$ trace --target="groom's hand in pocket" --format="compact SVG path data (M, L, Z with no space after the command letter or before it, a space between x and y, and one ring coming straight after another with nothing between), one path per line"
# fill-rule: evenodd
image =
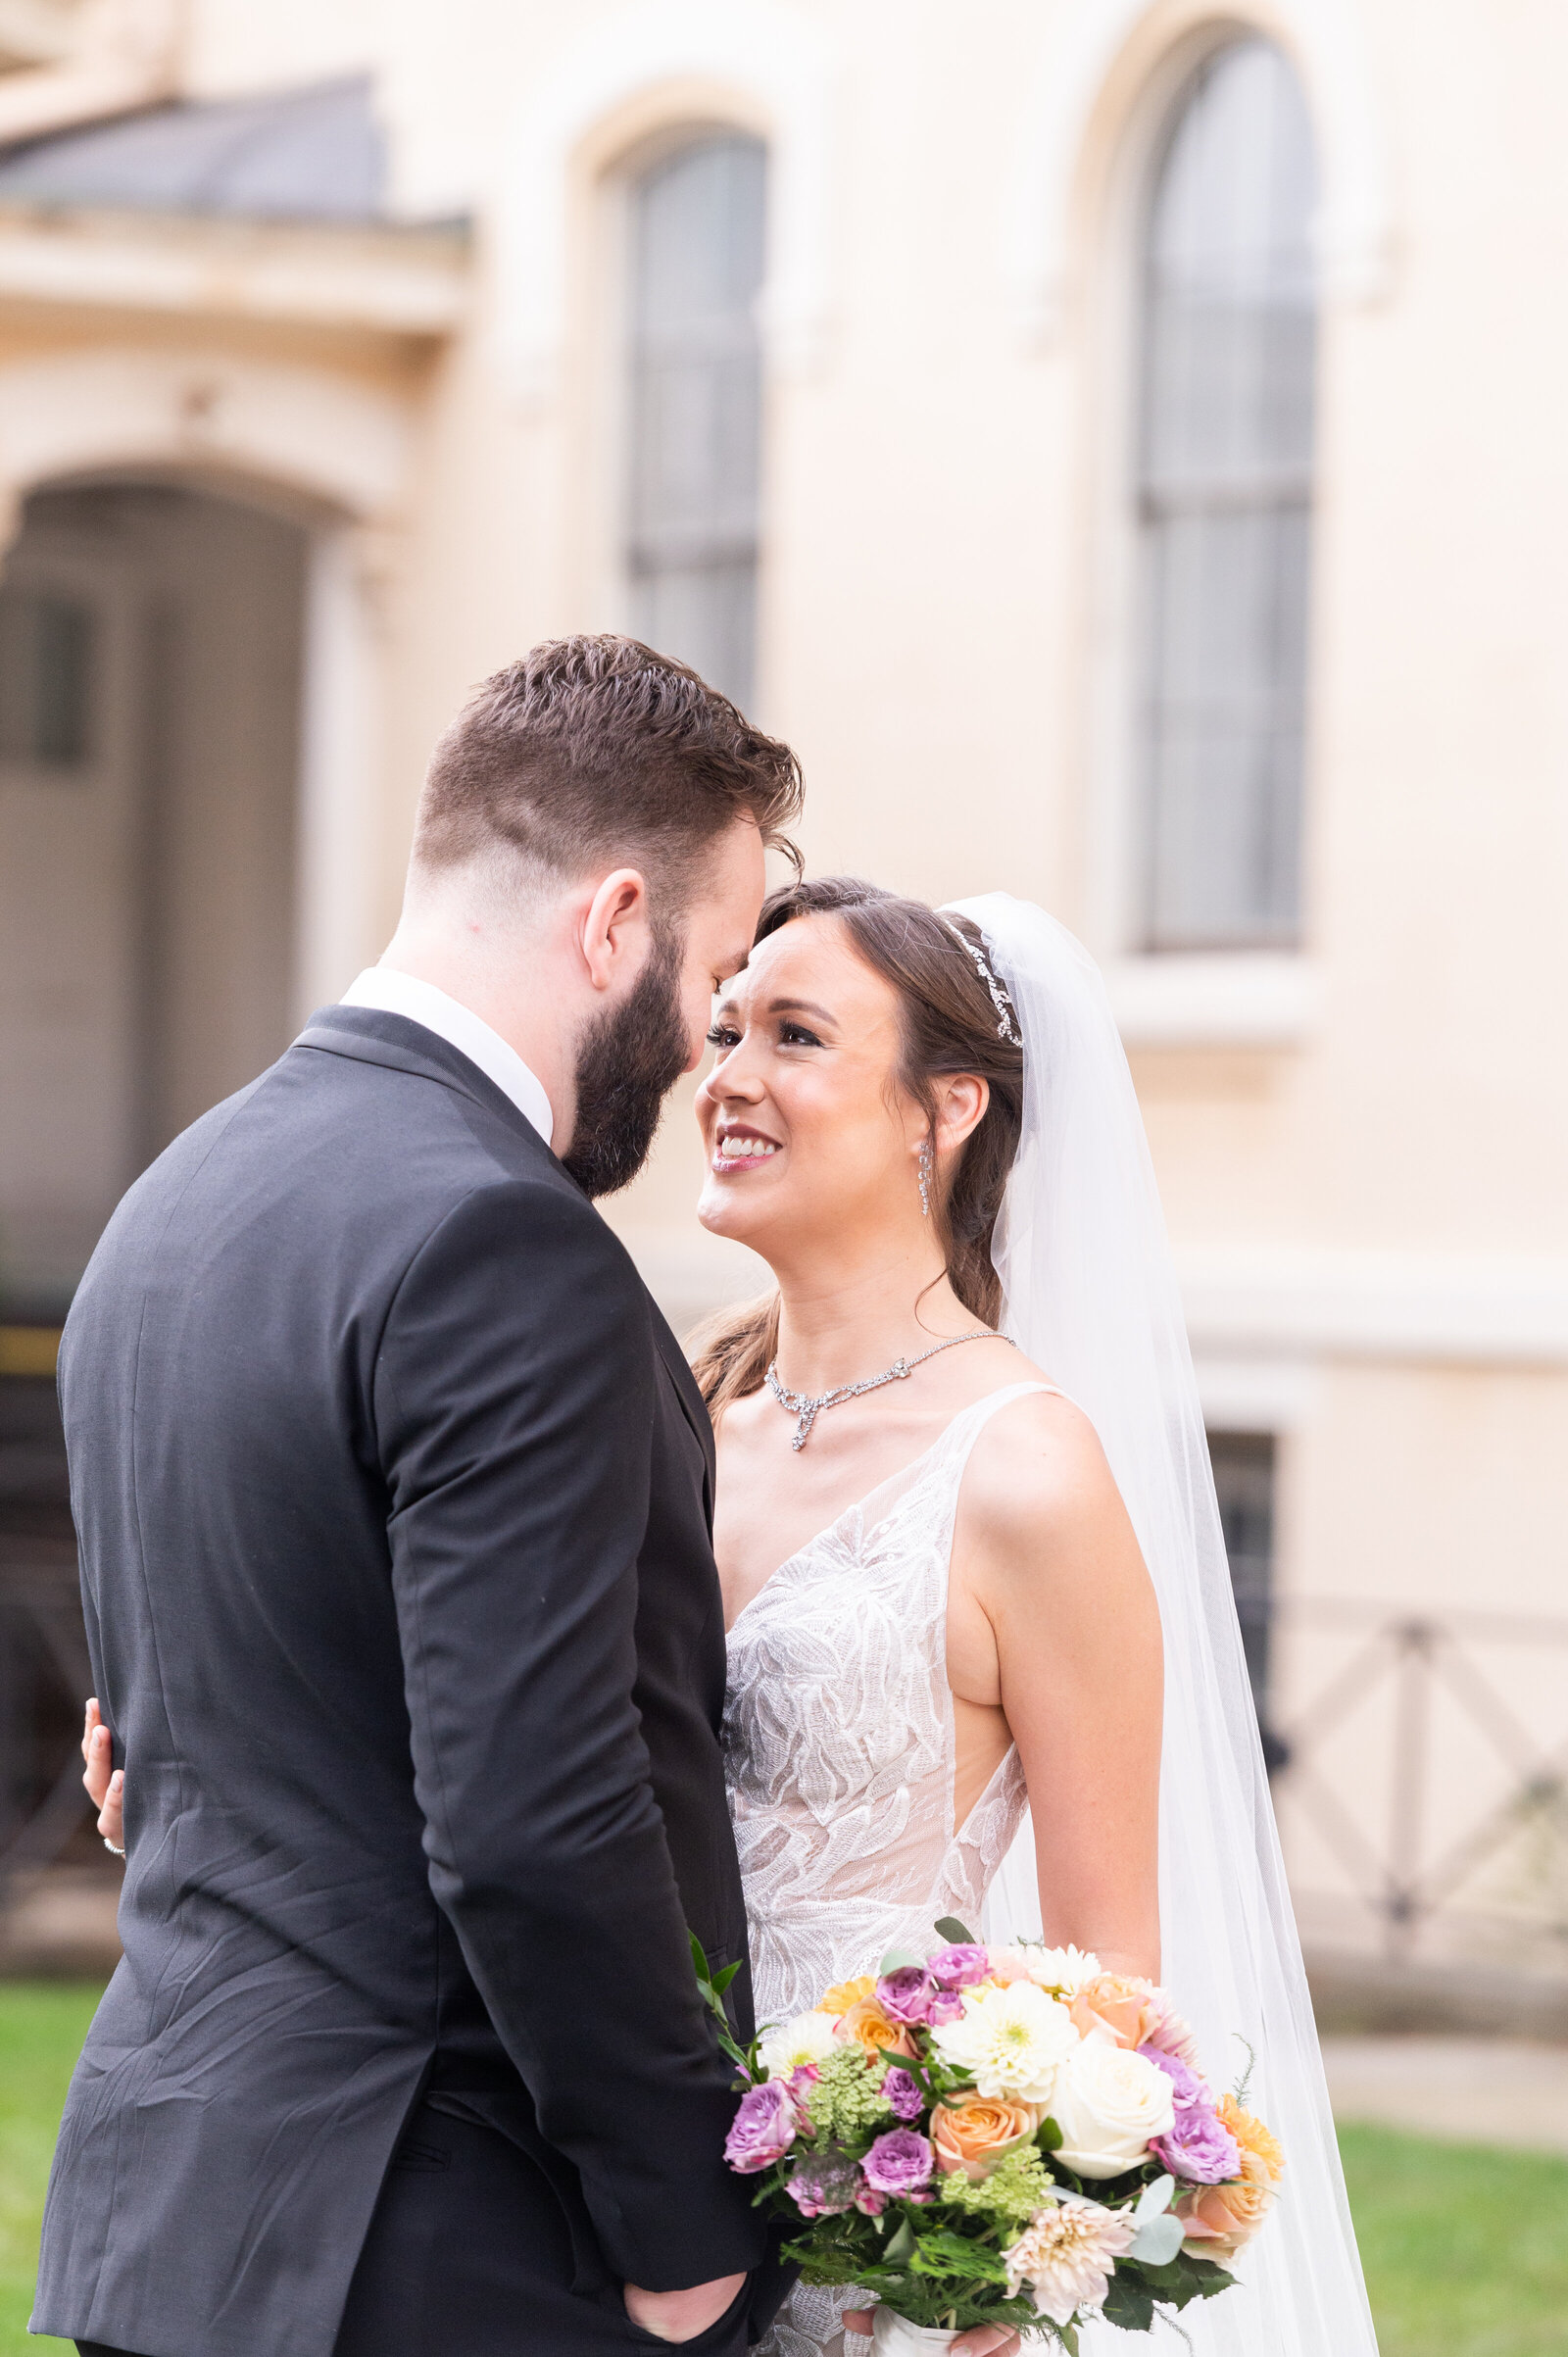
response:
M684 2289L662 2292L650 2292L628 2283L623 2289L624 2304L630 2320L644 2332L675 2344L694 2339L714 2324L736 2300L748 2278L742 2273Z

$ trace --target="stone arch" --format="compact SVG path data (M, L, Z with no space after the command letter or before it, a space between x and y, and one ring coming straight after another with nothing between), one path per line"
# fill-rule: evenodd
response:
M1193 0L1172 10L1155 0L1079 0L1060 14L1035 70L1007 192L1002 259L1022 338L1034 348L1051 342L1062 324L1069 280L1073 199L1087 140L1116 70L1144 35L1150 45L1146 74L1176 47L1212 34L1256 31L1279 40L1301 75L1319 144L1324 194L1316 226L1324 294L1330 300L1364 302L1382 299L1391 284L1394 233L1393 174L1386 124L1363 28L1353 0Z
M812 25L765 0L672 0L656 11L636 5L580 32L563 51L517 118L511 134L498 217L501 358L514 394L531 406L548 401L556 391L566 325L568 208L571 161L608 120L661 90L704 93L706 112L762 131L769 143L771 171L767 276L762 302L764 337L771 367L788 372L812 367L823 349L830 314L830 172L835 90L830 48Z
M109 469L158 468L223 474L291 493L322 516L363 524L388 524L402 509L409 469L411 427L402 404L327 371L249 360L99 347L85 352L64 352L0 364L0 482L13 525L20 502L35 484Z

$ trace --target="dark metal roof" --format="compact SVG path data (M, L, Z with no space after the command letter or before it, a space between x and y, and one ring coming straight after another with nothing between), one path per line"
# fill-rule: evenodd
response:
M372 109L369 77L356 77L254 98L171 103L0 149L0 203L136 209L267 219L367 223L382 217L385 172L384 142Z

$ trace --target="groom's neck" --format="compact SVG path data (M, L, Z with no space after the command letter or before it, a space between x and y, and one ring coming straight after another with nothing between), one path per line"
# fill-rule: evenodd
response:
M411 895L395 934L377 963L434 986L487 1023L527 1065L549 1097L557 1140L569 1139L575 1122L576 1036L588 1010L578 1007L586 992L564 912L549 905L514 915L453 893Z

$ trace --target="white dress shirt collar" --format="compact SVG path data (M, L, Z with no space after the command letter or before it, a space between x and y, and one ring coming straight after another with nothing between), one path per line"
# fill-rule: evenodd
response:
M342 995L341 1004L391 1012L424 1027L460 1051L509 1098L549 1146L553 1135L553 1113L543 1084L511 1046L483 1019L434 985L395 969L379 966L364 970Z

